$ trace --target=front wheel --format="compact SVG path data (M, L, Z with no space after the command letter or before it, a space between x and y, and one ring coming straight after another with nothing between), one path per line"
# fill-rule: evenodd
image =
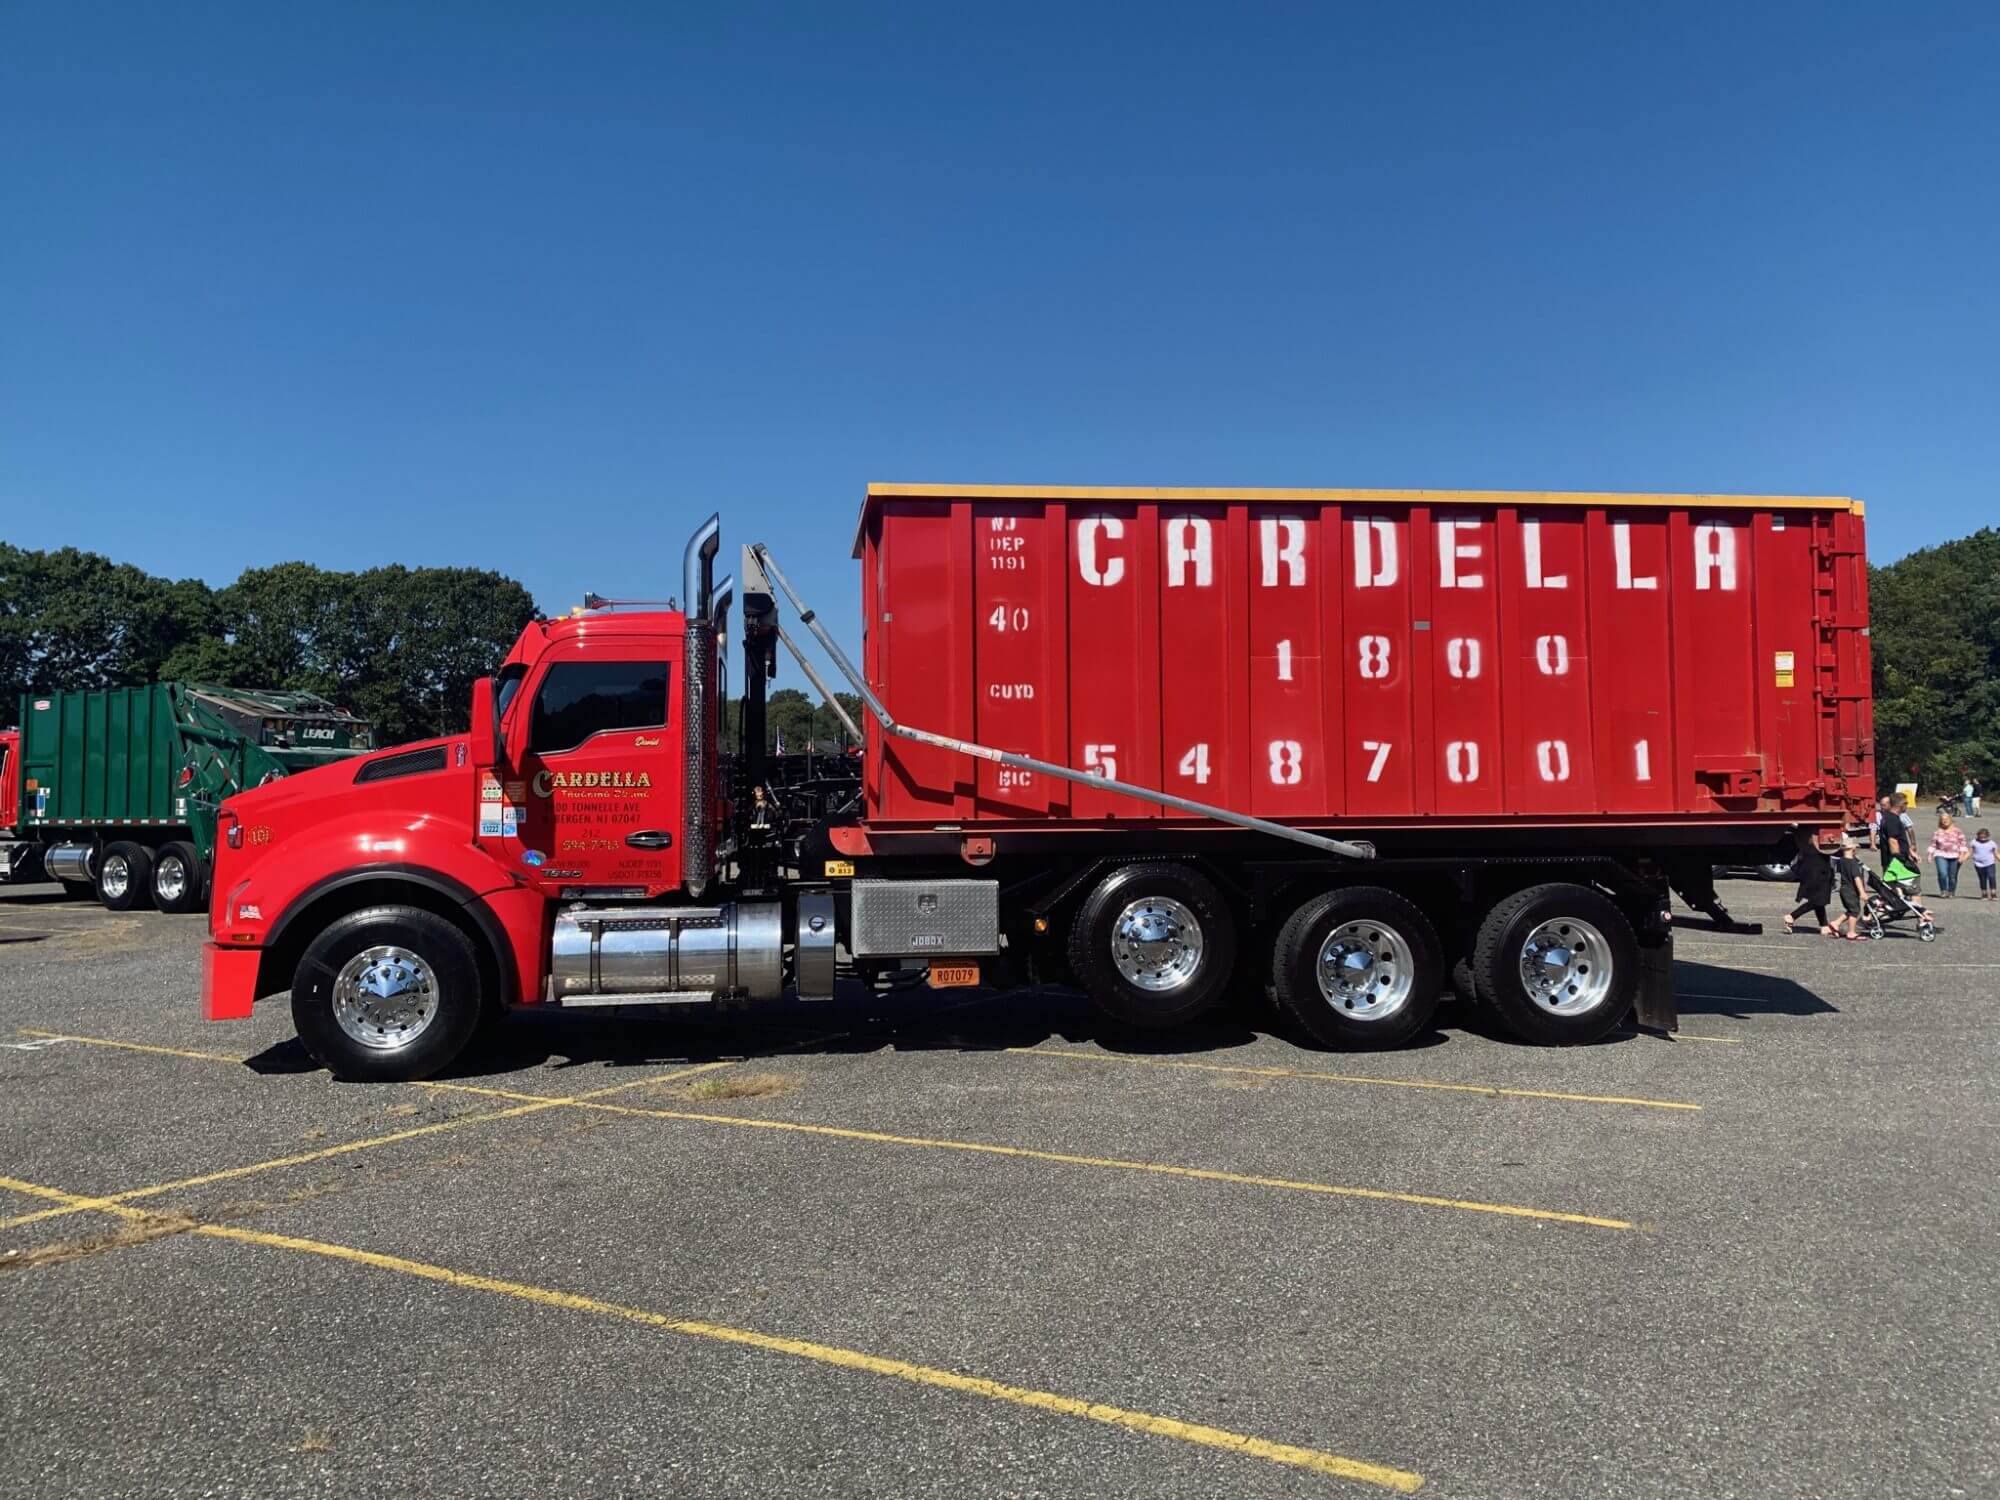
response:
M1275 995L1283 1009L1317 1040L1329 1046L1375 1048L1403 1045L1430 1025L1447 980L1440 944L1432 924L1412 902L1385 888L1363 886L1332 891L1307 902L1285 923L1276 943L1273 974Z
M1518 1036L1530 1042L1557 1045L1595 1042L1613 1030L1631 1009L1639 980L1638 946L1630 922L1608 898L1591 888L1571 883L1549 883L1521 891L1496 903L1480 925L1472 966L1479 992Z
M477 957L467 933L437 914L408 906L377 906L342 916L317 936L300 959L293 978L292 1007L297 1033L314 1058L338 1078L368 1081L408 1081L427 1077L448 1065L461 1052L478 1027L482 1005Z
M1186 1023L1208 1011L1222 999L1231 976L1235 953L1234 925L1229 908L1212 883L1188 866L1162 862L1124 866L1105 876L1085 900L1071 929L1068 953L1070 969L1098 1007L1113 1019L1138 1028L1161 1029Z

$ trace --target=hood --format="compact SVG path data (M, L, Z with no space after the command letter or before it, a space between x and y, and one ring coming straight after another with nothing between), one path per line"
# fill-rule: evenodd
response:
M356 801L395 801L404 783L429 780L439 774L465 770L468 760L469 737L455 736L416 742L297 770L231 797L224 804L241 818L267 817L292 805L322 801L337 789L347 789L347 796Z

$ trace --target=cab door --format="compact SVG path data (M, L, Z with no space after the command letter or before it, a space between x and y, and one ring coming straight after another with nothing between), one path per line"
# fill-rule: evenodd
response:
M561 646L548 654L508 721L511 765L495 805L482 787L479 825L482 842L498 841L512 866L560 899L658 896L681 885L682 762L674 697L681 642L670 637L638 637Z

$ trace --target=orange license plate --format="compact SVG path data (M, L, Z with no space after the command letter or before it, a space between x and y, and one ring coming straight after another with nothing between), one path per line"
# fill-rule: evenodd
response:
M976 987L980 982L980 967L976 964L958 965L931 965L928 972L928 985L933 988L962 987Z

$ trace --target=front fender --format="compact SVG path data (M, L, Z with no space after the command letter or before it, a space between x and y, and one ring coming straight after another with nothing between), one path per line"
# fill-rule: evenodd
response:
M411 826L385 836L378 818L338 817L282 841L239 877L219 860L211 921L216 941L231 947L253 947L269 951L289 942L310 942L311 936L296 925L323 898L359 884L405 883L464 910L486 938L501 971L504 998L515 1003L538 1000L542 982L541 933L545 903L541 893L482 850L448 835L441 824Z

